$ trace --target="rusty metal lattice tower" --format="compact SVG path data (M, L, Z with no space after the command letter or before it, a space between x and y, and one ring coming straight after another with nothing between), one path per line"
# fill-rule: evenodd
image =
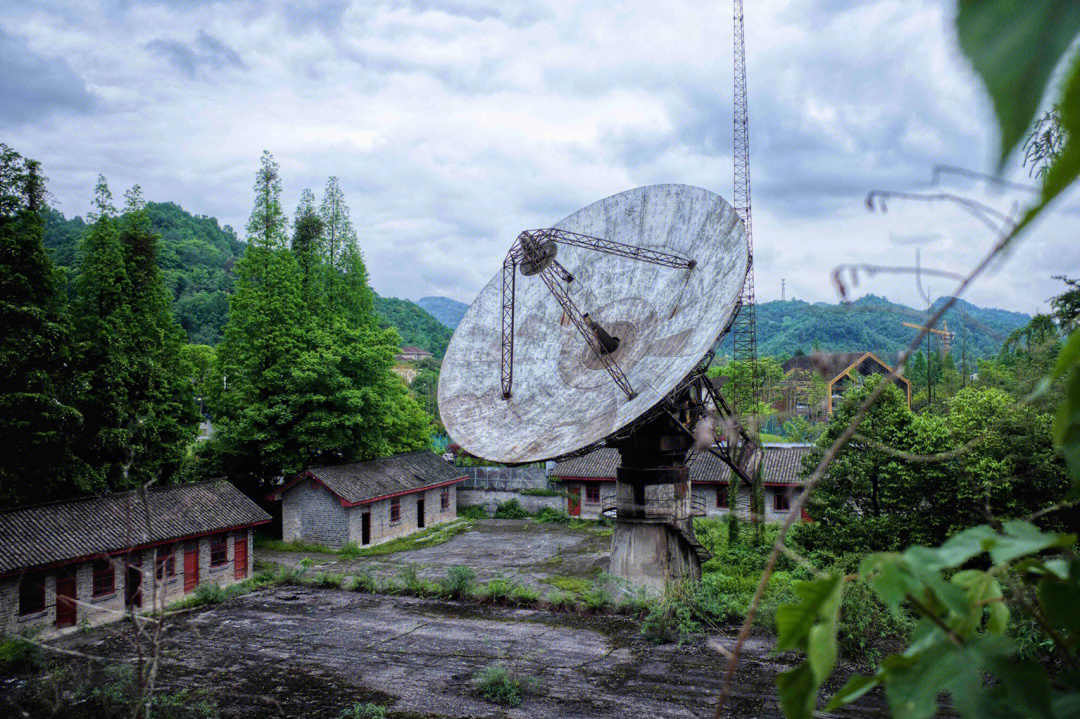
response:
M734 0L734 207L744 222L749 264L741 295L740 307L732 329L734 357L736 361L749 363L751 369L749 373L751 407L746 407L738 400L739 392L733 391L732 398L735 412L743 416L753 409L759 395L757 363L756 321L751 206L749 139L743 11L743 0Z

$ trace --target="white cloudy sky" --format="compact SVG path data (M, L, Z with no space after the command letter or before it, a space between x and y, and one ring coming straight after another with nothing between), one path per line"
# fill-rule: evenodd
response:
M330 174L341 177L377 292L404 297L446 295L468 302L495 270L519 230L551 224L588 202L640 185L675 181L702 186L731 199L732 29L730 2L542 2L506 0L388 0L384 2L281 2L0 0L0 140L43 162L60 209L68 215L85 213L96 174L105 173L116 192L138 182L149 199L170 200L242 230L249 212L253 177L261 150L270 149L282 165L286 203L291 209L305 186L319 190ZM868 213L862 201L871 188L917 190L927 186L936 163L989 170L996 143L988 100L955 46L950 2L910 0L751 0L746 10L758 298L777 299L785 277L790 298L836 301L829 273L838 262L911 264L919 247L925 264L958 271L972 266L993 239L977 221L952 208L892 203L888 214ZM1033 312L1057 289L1049 275L1080 271L1080 244L1071 233L1079 204L1074 192L1047 217L1016 252L967 296L978 304ZM910 278L878 280L858 288L911 304L920 303ZM1006 210L1019 195L980 195L978 186L955 185Z

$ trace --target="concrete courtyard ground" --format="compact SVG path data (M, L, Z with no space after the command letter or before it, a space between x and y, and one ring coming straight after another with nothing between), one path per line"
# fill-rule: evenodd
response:
M491 519L475 522L472 529L455 537L446 543L405 552L354 559L343 559L337 555L306 552L285 552L256 548L255 561L294 567L304 558L311 559L317 569L340 574L353 575L366 572L376 577L392 576L408 564L414 565L420 577L435 579L445 577L449 566L462 565L471 567L481 582L500 575L534 585L557 576L582 577L594 576L608 568L611 529L597 526L573 528L557 523L541 524L531 520L510 520Z
M304 585L263 588L220 604L175 615L167 620L160 650L160 691L196 690L213 701L223 718L308 717L334 719L357 701L382 705L390 719L557 718L711 717L727 661L712 646L730 646L737 629L684 644L653 644L642 635L640 619L614 615L586 615L399 596L374 595ZM442 577L452 564L470 565L483 581L499 574L538 584L555 576L593 577L606 567L608 534L600 528L580 529L522 521L487 520L440 546L343 562L338 556L259 551L258 560L292 566L307 556L332 573L390 575L412 563L423 576ZM772 637L752 635L736 678L728 717L781 717L774 686L777 674L792 667L796 656L771 657ZM111 664L131 662L135 655L130 629L117 625L68 636L57 643L58 649L104 659ZM481 698L472 687L476 672L495 663L503 664L534 684L519 707L507 708ZM872 693L842 714L848 716L886 716L881 695Z

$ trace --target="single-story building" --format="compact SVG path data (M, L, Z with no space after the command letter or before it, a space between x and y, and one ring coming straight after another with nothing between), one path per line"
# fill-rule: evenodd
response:
M35 629L49 635L78 626L95 625L122 618L127 611L156 611L207 582L225 586L249 577L253 568L252 528L270 522L270 516L226 480L209 480L204 482L149 488L144 495L136 491L16 508L0 512L0 634Z
M413 346L402 347L399 353L394 358L399 361L417 361L434 357L432 353L421 348Z
M351 542L361 546L373 545L457 518L456 485L468 478L464 472L427 449L364 462L312 468L305 471L269 495L268 499L283 501L283 540L288 541L298 540L338 547Z
M618 452L615 448L602 447L588 454L558 463L551 471L551 477L559 479L568 495L568 510L571 515L594 519L600 516L603 496L614 493L616 469L620 461ZM764 454L761 470L765 493L765 509L767 521L778 521L787 516L796 493L804 482L800 476L803 460L813 449L812 444L797 444L765 443L763 447ZM727 464L708 452L698 452L689 465L691 490L701 500L694 504L703 505L707 516L720 516L728 514L728 485L731 479L731 469ZM749 518L749 487L742 487L739 494L738 514Z

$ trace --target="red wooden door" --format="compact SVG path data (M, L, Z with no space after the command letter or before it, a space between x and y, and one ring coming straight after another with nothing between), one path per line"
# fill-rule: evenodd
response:
M245 579L248 574L248 550L247 531L236 534L234 540L234 575L237 580Z
M184 563L184 589L185 593L189 592L195 589L199 582L199 556L198 541L185 544Z
M75 569L67 569L58 573L56 581L56 625L61 628L75 625L77 620L77 607L76 603L77 589Z
M572 516L579 516L581 511L580 492L580 487L573 487L568 490L568 513Z

